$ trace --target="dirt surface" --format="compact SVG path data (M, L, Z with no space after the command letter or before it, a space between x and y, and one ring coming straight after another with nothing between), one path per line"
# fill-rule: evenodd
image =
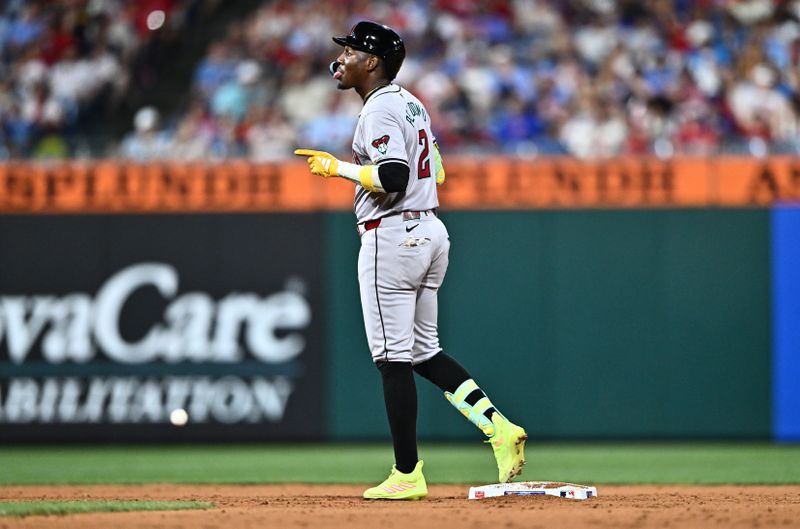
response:
M359 499L364 487L348 485L180 485L159 484L135 486L28 486L0 487L0 501L101 499L188 500L213 502L215 508L204 511L106 513L0 519L0 529L34 528L129 529L137 528L204 529L295 528L322 527L332 529L402 528L423 529L461 528L526 529L564 527L573 528L691 528L800 527L800 486L598 486L598 497L584 501L535 496L466 500L469 486L431 485L429 498L414 502L376 502Z

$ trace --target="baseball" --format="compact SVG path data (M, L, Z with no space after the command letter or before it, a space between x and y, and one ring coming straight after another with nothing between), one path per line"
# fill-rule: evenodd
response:
M173 425L177 426L181 426L185 425L188 421L188 414L183 408L179 408L174 410L170 413L170 421Z

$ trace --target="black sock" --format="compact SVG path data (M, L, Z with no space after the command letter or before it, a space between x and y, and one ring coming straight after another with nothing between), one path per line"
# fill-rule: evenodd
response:
M442 391L454 393L462 383L472 378L463 366L442 350L430 359L415 366L413 370L439 387ZM482 390L478 389L469 394L465 399L467 403L474 406L485 394ZM482 413L491 421L492 414L496 411L494 407L490 407Z
M399 362L378 362L377 366L382 376L385 404L394 448L396 469L403 473L409 473L413 471L418 461L416 430L417 406L417 396L411 363Z
M419 374L433 383L445 392L454 393L462 383L472 378L466 370L452 357L441 351L428 360L419 364L414 366L414 370Z

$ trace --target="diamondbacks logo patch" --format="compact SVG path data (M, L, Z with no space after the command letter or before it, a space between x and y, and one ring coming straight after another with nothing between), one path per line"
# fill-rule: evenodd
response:
M376 148L381 154L386 154L388 147L388 143L390 139L390 135L383 135L382 137L375 139L371 142L372 146Z

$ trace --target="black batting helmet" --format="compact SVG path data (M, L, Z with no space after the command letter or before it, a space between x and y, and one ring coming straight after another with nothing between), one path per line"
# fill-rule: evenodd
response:
M387 76L391 81L395 78L405 57L405 46L399 35L388 26L369 21L360 21L352 28L350 34L344 37L333 37L334 42L342 46L348 46L377 56L383 60Z

